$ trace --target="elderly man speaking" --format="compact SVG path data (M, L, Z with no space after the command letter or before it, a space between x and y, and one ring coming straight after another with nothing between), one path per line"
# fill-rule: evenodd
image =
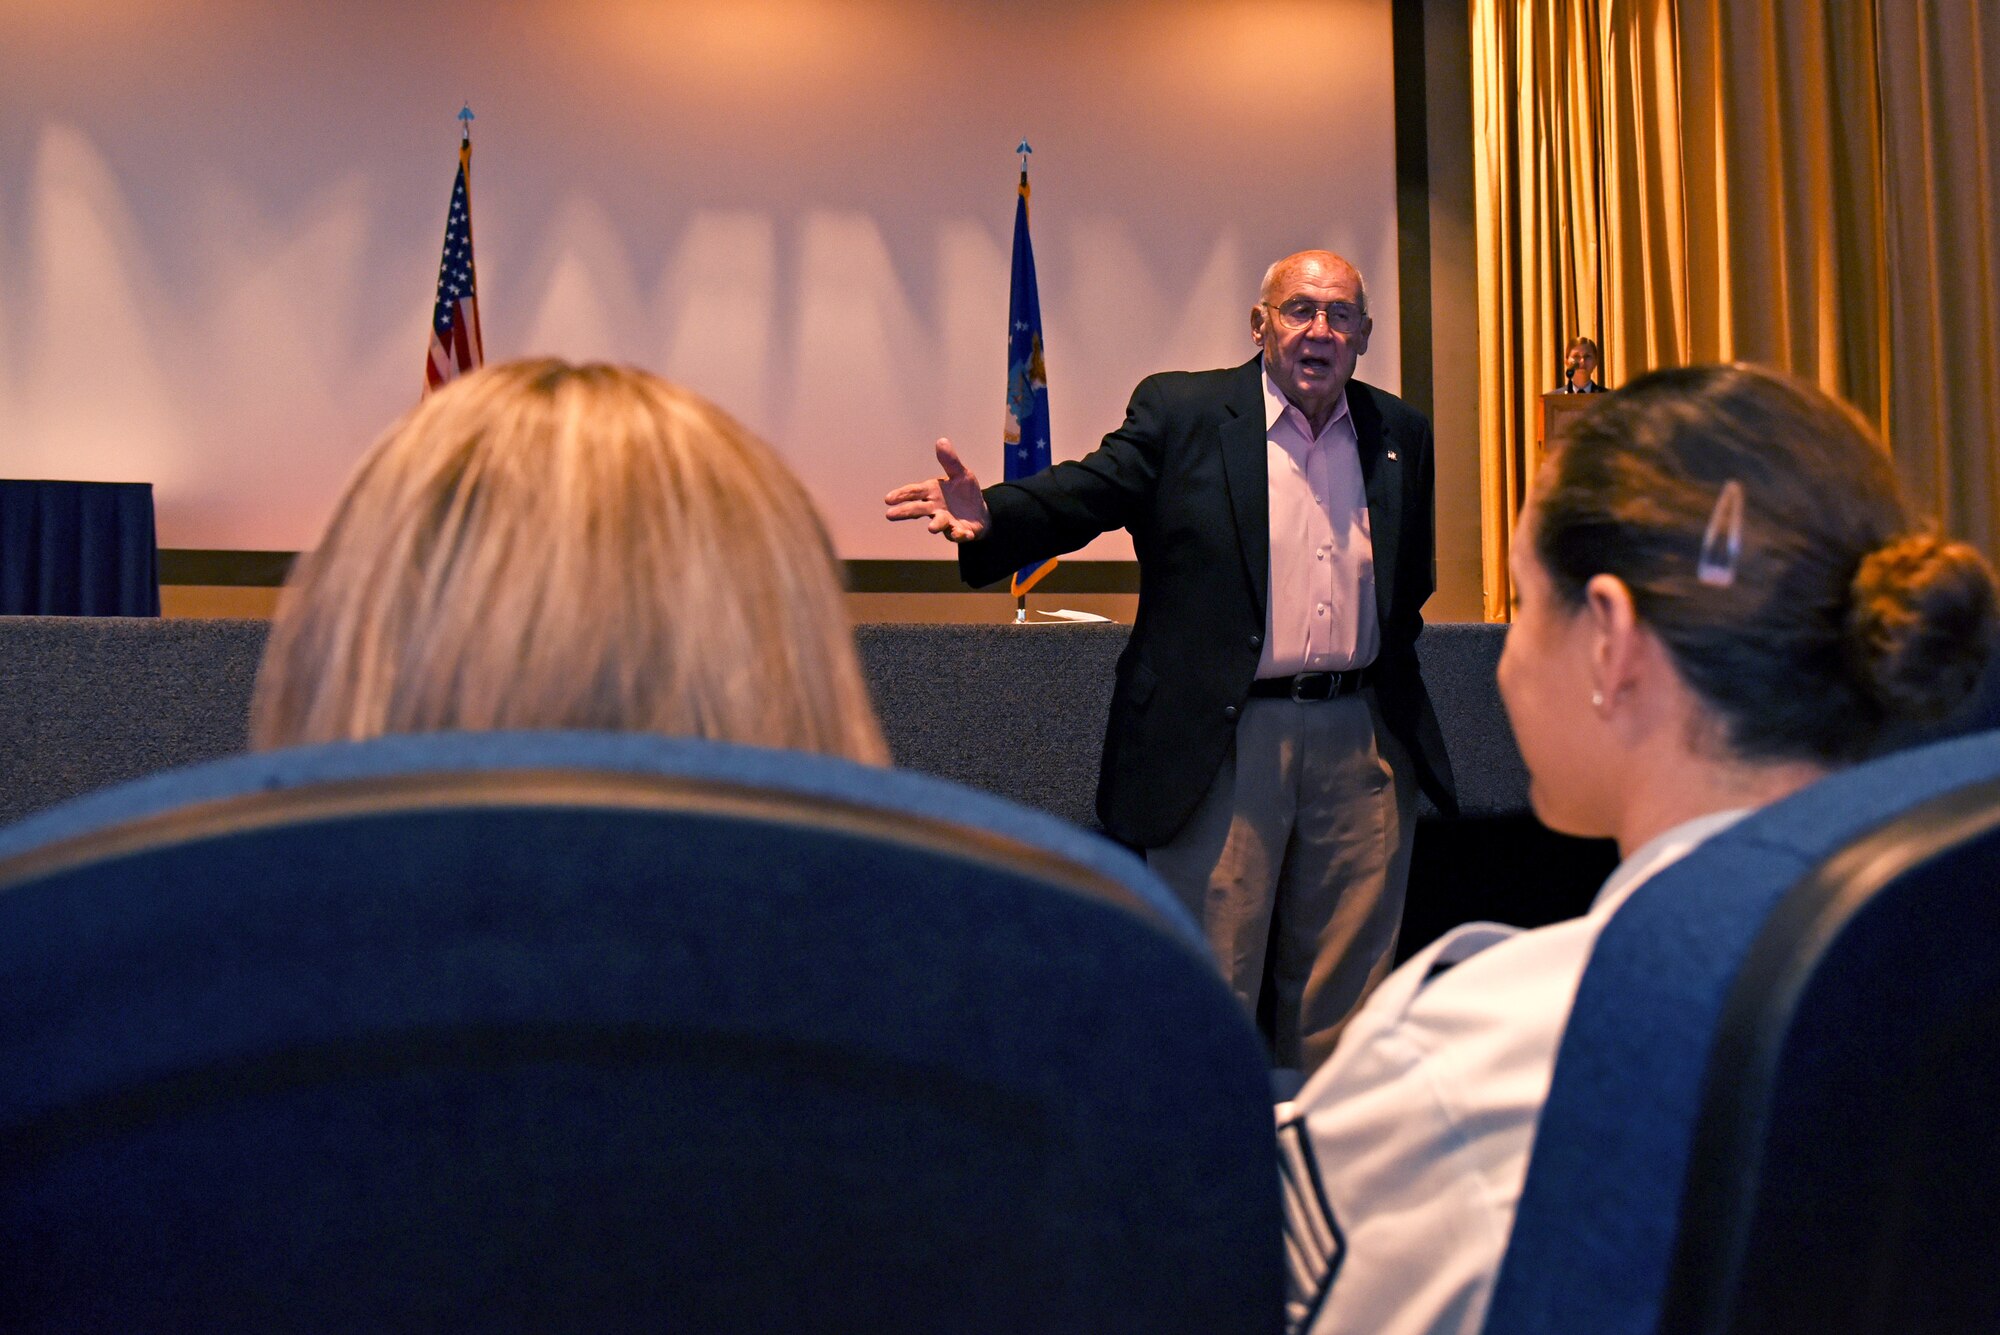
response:
M1455 808L1449 764L1415 658L1421 608L1433 589L1433 441L1429 422L1395 396L1351 378L1373 332L1362 275L1338 254L1306 250L1271 265L1248 321L1259 355L1235 369L1150 375L1133 392L1123 424L1085 458L983 490L946 439L936 443L943 476L895 489L884 498L890 520L920 520L958 545L961 578L978 587L1119 527L1129 530L1142 571L1138 617L1118 666L1101 769L1097 812L1110 835L1141 850L1199 920L1226 979L1254 1015L1268 976L1275 1063L1310 1071L1331 1052L1343 1025L1392 962L1409 867L1417 783L1447 812Z

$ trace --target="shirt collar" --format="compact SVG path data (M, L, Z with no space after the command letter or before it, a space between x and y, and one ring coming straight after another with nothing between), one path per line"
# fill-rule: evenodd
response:
M1591 906L1591 914L1610 916L1648 879L1688 854L1706 840L1749 815L1754 808L1739 808L1710 813L1679 824L1656 836L1621 862L1599 891Z
M1307 419L1284 395L1276 385L1267 366L1260 361L1261 380L1264 398L1266 428L1267 434L1288 410L1293 414L1296 426L1307 441L1315 441L1332 430L1334 425L1349 414L1347 390L1344 386L1326 430L1315 436Z

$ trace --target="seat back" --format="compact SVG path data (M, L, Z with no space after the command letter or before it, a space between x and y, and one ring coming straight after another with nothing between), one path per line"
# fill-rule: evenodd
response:
M656 739L553 734L410 738L234 759L97 795L0 835L0 1325L10 1330L1264 1330L1281 1310L1276 1175L1261 1051L1172 899L1133 858L1052 819L936 781L817 758Z
M1835 853L1784 897L1753 944L1726 1001L1693 1145L1663 1329L1693 1335L1840 1331L1863 1335L1921 1335L2000 1329L2000 1138L1993 1133L2000 1075L2000 779L1935 797Z
M1885 880L1862 892L1839 854L1874 834L1893 841L1900 816L1922 824L1938 817L1926 804L1981 803L2000 774L2000 734L1987 733L1902 753L1834 775L1747 818L1642 885L1606 926L1584 974L1561 1048L1486 1327L1487 1335L1589 1331L1592 1335L1689 1330L1857 1329L1844 1318L1826 1325L1713 1325L1772 1265L1805 1265L1814 1218L1834 1209L1887 1209L1892 1190L1878 1163L1903 1149L1905 1132L1884 1130L1914 1115L1890 1099L1910 1086L1883 1049L1924 1050L1985 1026L1989 909L1959 921L1934 913L1921 876ZM1790 1252L1773 1251L1779 1221L1805 1227ZM1990 1066L1961 1066L1962 1077L1998 1096ZM1924 1133L1946 1136L1923 1153L1949 1158L1952 1137L1940 1122ZM1830 1250L1823 1265L1864 1265L1861 1256ZM1832 1158L1806 1153L1820 1137L1843 1148ZM1982 849L1985 836L1962 824L1952 827ZM1850 888L1829 892L1823 866ZM1816 1286L1809 1276L1784 1291L1795 1295ZM1923 1119L1945 1106L1929 1094Z

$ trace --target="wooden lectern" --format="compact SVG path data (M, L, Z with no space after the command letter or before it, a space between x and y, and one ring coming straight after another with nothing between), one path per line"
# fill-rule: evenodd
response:
M1563 433L1580 411L1601 400L1603 396L1598 394L1575 394L1553 391L1541 395L1537 414L1536 441L1539 456L1546 454L1550 443Z

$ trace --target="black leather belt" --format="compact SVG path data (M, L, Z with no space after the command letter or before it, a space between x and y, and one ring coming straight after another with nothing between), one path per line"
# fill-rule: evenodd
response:
M1288 677L1253 680L1249 693L1252 698L1281 698L1304 702L1318 702L1353 694L1371 681L1373 675L1371 667L1340 672L1307 672Z

